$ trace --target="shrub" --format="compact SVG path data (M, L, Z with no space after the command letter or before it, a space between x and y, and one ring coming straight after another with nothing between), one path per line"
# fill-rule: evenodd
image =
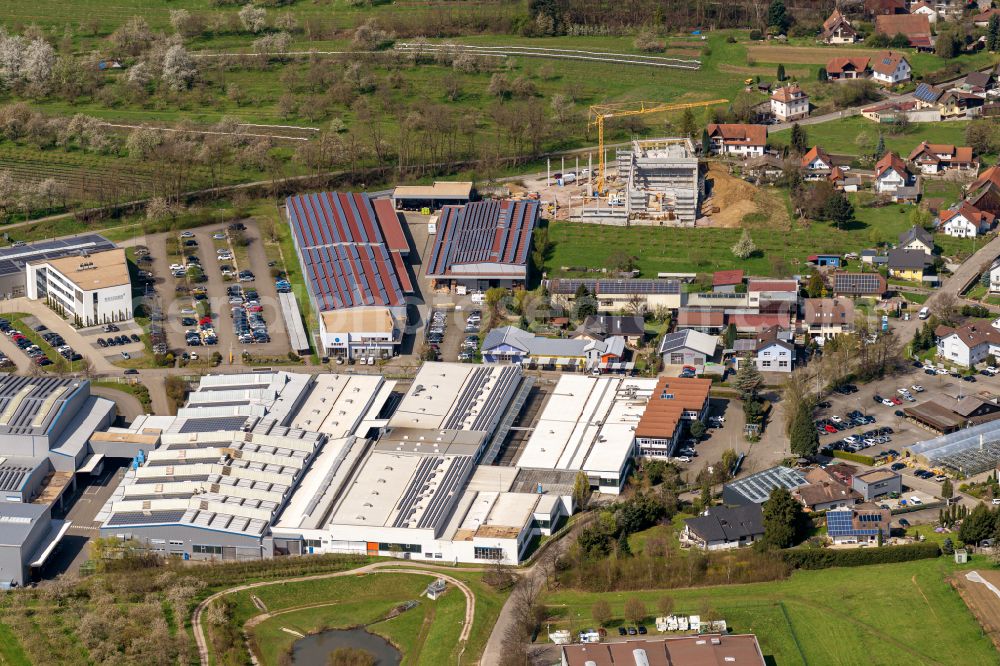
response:
M759 41L763 40L763 33L759 30L755 29L750 31L749 35L749 39L753 41Z
M832 453L833 457L873 466L876 463L873 457L861 454L838 450L834 450Z
M809 569L820 569L838 566L845 567L862 566L876 564L893 563L940 557L941 551L939 546L931 541L897 546L886 546L875 548L861 548L849 550L819 549L789 549L780 551L782 558L794 568Z

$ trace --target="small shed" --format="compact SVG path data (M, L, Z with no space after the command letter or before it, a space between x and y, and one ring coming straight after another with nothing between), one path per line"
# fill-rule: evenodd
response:
M446 588L446 582L443 578L438 578L428 585L425 592L426 596L431 600L435 600L445 592Z
M815 255L811 255L808 259L809 262L819 267L834 267L839 268L842 264L842 258L840 255L828 254L817 254Z
M954 560L956 564L964 564L968 562L968 551L965 549L956 549L954 552Z

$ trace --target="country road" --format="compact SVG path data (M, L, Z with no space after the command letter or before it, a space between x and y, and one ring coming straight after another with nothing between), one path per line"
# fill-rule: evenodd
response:
M192 625L201 664L207 666L211 663L207 642L202 623L202 616L207 606L220 597L241 591L277 585L349 576L355 576L367 573L402 573L431 576L445 580L461 590L466 600L466 609L462 628L458 640L461 645L460 655L464 652L475 618L475 594L464 582L446 573L455 568L432 565L422 565L418 568L400 561L379 562L348 570L322 574L251 583L232 587L209 596L197 606L192 614ZM471 568L464 571L480 571L480 569Z

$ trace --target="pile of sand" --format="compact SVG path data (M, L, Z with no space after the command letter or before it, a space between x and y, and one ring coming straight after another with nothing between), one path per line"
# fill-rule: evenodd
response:
M711 218L713 226L730 228L739 227L744 215L758 212L759 208L756 202L758 190L755 186L731 175L723 164L711 162L706 176L708 196L703 205L703 211ZM715 206L720 212L712 212Z

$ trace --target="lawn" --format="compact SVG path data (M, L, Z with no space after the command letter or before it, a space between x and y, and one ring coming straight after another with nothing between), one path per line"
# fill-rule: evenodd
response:
M895 152L905 157L922 141L960 145L965 144L965 130L969 121L956 121L912 124L907 132L900 134L893 134L888 127L881 126L860 116L852 116L804 127L809 145L819 145L834 154L858 156L872 153L877 144L880 131L883 136L887 150ZM768 135L769 144L776 146L786 146L790 138L790 130L781 130Z
M796 572L788 580L771 583L603 594L563 591L548 595L545 600L560 625L578 628L591 625L590 608L596 599L606 599L619 623L626 598L637 596L654 614L658 599L666 593L674 599L676 613L699 614L707 606L728 622L734 632L753 632L758 636L763 652L777 664L936 664L971 665L1000 663L991 642L983 636L978 623L945 579L956 568L947 558L906 563Z
M393 642L404 654L404 664L425 664L432 666L455 662L458 654L457 638L464 618L465 597L454 587L436 602L419 597L432 577L422 575L378 573L354 577L332 578L264 587L229 596L236 604L235 616L241 624L259 613L249 595L253 594L261 599L270 612L289 610L258 624L249 631L260 652L263 664L277 664L295 641L295 636L283 631L283 626L305 634L329 628L345 628L363 625ZM463 659L472 662L481 653L503 602L503 595L480 583L478 574L464 573L459 568L450 575L462 578L476 593L476 620ZM418 606L390 620L382 620L389 610L408 600L419 600Z
M23 650L15 634L7 625L0 623L0 664L7 666L30 666L31 662Z

